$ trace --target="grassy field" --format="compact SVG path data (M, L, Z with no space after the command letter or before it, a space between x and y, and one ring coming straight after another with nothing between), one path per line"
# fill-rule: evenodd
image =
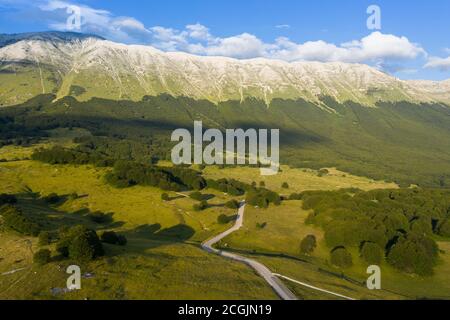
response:
M105 184L102 179L106 169L97 169L86 166L52 166L28 160L0 163L0 193L19 194L19 205L27 215L38 221L46 221L46 228L53 230L62 225L84 224L97 229L112 229L125 234L129 241L125 249L108 245L106 257L88 265L85 272L95 274L94 278L83 280L83 290L73 293L51 295L51 288L64 288L67 277L63 262L55 262L41 268L32 266L32 254L37 250L36 239L24 238L0 231L0 274L19 269L16 273L0 276L0 299L41 299L53 298L76 299L254 299L276 299L276 296L265 282L245 266L204 252L199 248L199 242L230 227L216 223L219 214L233 215L234 211L221 206L228 199L225 195L209 190L204 191L209 194L211 207L203 212L194 212L192 208L194 201L176 194L170 194L172 201L161 202L161 190L148 187L137 187L125 189L115 189ZM111 214L113 219L109 225L99 227L87 218L89 213L98 211ZM51 193L61 195L65 200L55 206L50 206L41 198ZM31 153L31 149L16 148L6 155L13 158L27 157ZM79 194L78 200L64 197L73 193Z
M0 299L232 299L277 299L270 287L248 267L202 251L198 244L230 227L216 223L220 214L233 215L235 211L222 207L231 197L217 191L205 190L203 194L208 194L211 207L201 213L191 210L195 201L180 194L170 193L171 201L161 201L162 190L140 186L124 189L116 189L104 183L103 177L107 170L88 166L53 166L27 160L36 146L29 148L7 147L0 149L0 157L10 161L0 163L0 193L19 194L19 206L35 220L43 222L48 230L54 230L61 225L85 224L98 230L114 230L124 234L130 240L126 247L106 246L107 256L83 267L83 273L94 275L83 280L83 290L76 292L62 293L57 290L65 287L67 261L57 261L40 268L32 265L32 255L38 248L36 239L23 237L0 230ZM433 277L421 278L398 273L386 264L382 264L382 291L368 291L364 285L367 265L353 252L354 266L344 272L347 279L342 278L342 271L329 265L329 250L324 243L322 230L304 223L309 212L301 209L301 201L286 201L279 207L271 207L266 210L247 206L244 227L221 242L220 246L252 257L265 264L273 271L301 281L359 299L449 298L450 243L440 241L441 260ZM341 188L357 187L364 190L380 188L395 188L395 185L354 176L333 170L325 177L317 177L317 171L283 168L283 172L271 178L260 177L257 169L246 168L224 169L209 167L203 171L207 178L235 178L244 182L265 181L267 187L285 194L307 190L335 190ZM333 299L330 295L314 291L290 282L285 283L302 299ZM299 254L300 241L308 234L314 234L320 243L312 256L306 257ZM88 218L89 214L98 211L110 214L113 220L106 225L98 226ZM46 146L56 143L70 146L71 142L68 132L53 132L58 139L41 145ZM64 198L58 205L50 206L41 198L54 192ZM291 185L289 189L280 188L285 181ZM75 200L67 196L74 193L79 196Z
M291 168L287 166L282 166L280 171L277 175L271 176L261 176L259 169L247 167L241 167L221 169L215 166L209 166L204 171L205 177L213 179L226 178L233 178L248 183L256 182L258 184L263 181L267 188L282 194L286 194L297 193L308 190L335 190L347 188L358 188L362 190L368 190L390 188L397 188L397 184L384 182L356 176L330 168L327 176L319 177L317 170ZM283 189L281 185L286 181L289 185L289 189Z
M280 206L267 209L258 209L247 205L245 217L244 227L223 240L219 246L229 249L239 251L253 257L269 266L273 272L279 273L294 279L343 294L358 299L416 299L425 298L450 299L450 283L448 279L450 264L450 242L438 242L441 252L441 258L433 276L424 278L405 274L397 271L386 263L382 263L382 291L370 291L363 285L368 277L366 273L368 264L361 259L356 249L351 250L354 266L345 270L337 269L329 263L329 254L330 250L325 243L322 230L304 223L309 213L301 208L301 201L287 201ZM308 257L300 254L300 241L309 234L316 235L318 246L314 253ZM308 299L329 299L333 297L326 294L318 293L294 284L289 283L293 290L301 297ZM349 281L342 279L342 274L349 278ZM265 228L259 227L265 223Z

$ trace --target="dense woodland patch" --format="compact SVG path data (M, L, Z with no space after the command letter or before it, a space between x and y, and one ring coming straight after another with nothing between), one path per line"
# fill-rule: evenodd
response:
M348 190L324 192L322 191L306 192L301 195L304 209L313 210L306 222L324 228L326 245L330 248L332 257L338 261L345 260L347 266L350 259L342 257L351 254L342 250L354 247L358 248L362 257L369 263L380 263L385 259L389 263L400 270L410 273L416 273L422 275L429 275L433 273L433 268L438 261L439 252L435 237L450 237L449 229L450 219L450 190L425 189L413 189L362 191Z

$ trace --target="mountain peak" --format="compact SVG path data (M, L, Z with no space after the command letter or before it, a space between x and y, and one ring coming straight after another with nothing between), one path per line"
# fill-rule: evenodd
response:
M54 42L57 41L62 42L66 42L76 40L83 40L91 38L102 40L104 40L104 38L91 34L86 34L73 32L46 31L48 32L32 32L28 33L6 34L0 34L0 48L13 44L20 41L27 40L31 40L50 41Z

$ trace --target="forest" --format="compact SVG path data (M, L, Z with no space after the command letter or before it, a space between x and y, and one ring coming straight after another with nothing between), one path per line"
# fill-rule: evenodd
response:
M276 99L268 106L262 101L252 99L224 102L216 105L210 102L166 95L145 98L141 101L114 101L95 98L82 103L70 96L55 101L53 95L40 95L19 106L0 108L0 144L6 144L29 145L46 138L49 130L57 128L82 128L90 132L91 137L82 137L80 141L84 149L94 148L106 155L120 153L123 159L153 162L170 158L170 151L173 145L170 141L171 131L180 128L192 129L193 121L203 121L204 128L218 128L222 130L230 128L262 128L269 129L280 128L281 163L294 167L317 169L335 167L343 171L380 180L393 181L405 187L412 185L443 188L450 187L450 108L436 104L381 103L375 108L368 108L350 102L341 104L328 97L322 97L322 101L333 112L325 111L316 105L302 100L286 100Z
M362 191L352 190L304 192L300 197L303 202L303 208L313 211L305 222L319 226L325 231L325 240L332 254L338 250L343 255L349 255L346 249L354 247L359 249L360 254L367 262L378 264L385 260L390 264L402 271L422 275L431 275L438 260L439 253L436 238L450 238L450 190L412 188L414 189Z

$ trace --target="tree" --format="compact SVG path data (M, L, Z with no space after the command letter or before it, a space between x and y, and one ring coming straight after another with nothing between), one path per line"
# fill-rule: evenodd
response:
M50 250L46 249L42 249L38 251L33 255L33 262L36 264L41 266L46 264L50 262L51 258L51 254Z
M40 246L45 246L50 244L51 240L51 236L49 232L45 231L41 231L39 234L39 236L38 241Z
M73 227L68 230L64 230L60 235L60 239L57 245L57 251L62 255L76 261L87 262L103 255L104 253L103 247L95 231L80 225Z
M318 177L322 177L327 175L329 174L329 170L325 169L321 169L320 171L319 169L318 176Z
M161 199L164 201L169 201L170 199L168 194L167 193L163 193L161 196Z
M208 206L208 205L207 201L204 200L199 203L200 204L195 204L193 207L194 211L201 211L205 210Z
M289 184L286 182L285 181L282 185L282 188L285 189L289 189Z
M348 252L346 248L342 247L337 247L331 251L331 263L336 266L342 268L348 268L352 266L353 264L352 257L350 253Z
M239 202L235 200L232 200L228 201L225 205L225 207L232 209L238 209L239 207Z
M409 273L413 273L424 276L433 274L433 267L436 265L439 252L438 246L435 241L422 234L411 233L399 238L396 243L392 246L388 255L388 262L399 270Z
M361 257L368 263L372 265L379 265L383 259L384 253L383 249L377 244L372 242L366 242L362 245L361 250Z
M446 219L443 223L441 223L438 229L439 236L440 235L446 237L450 237L450 219Z
M267 184L263 181L262 180L259 184L260 187L265 187L266 185Z
M220 214L222 215L218 216L218 220L217 220L219 224L228 224L230 222L230 218L226 215L224 214Z
M190 194L189 197L194 200L199 201L203 201L204 199L204 195L203 197L202 193L198 192L194 192Z
M313 253L317 246L317 241L315 236L313 235L308 235L302 240L300 246L300 250L302 254L306 254L308 255Z

